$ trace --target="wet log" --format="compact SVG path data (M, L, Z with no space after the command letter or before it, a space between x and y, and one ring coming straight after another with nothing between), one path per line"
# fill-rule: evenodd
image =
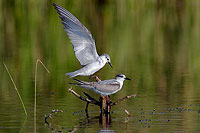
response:
M109 104L113 101L110 100L110 96L101 96L100 99L100 104L101 102L100 106L101 112L103 112L105 114L109 114L111 110L111 105Z
M77 97L83 101L87 102L85 111L87 115L88 111L88 108L89 104L94 104L100 107L101 113L106 114L110 114L111 110L111 107L118 104L119 103L125 100L136 96L136 94L135 94L128 96L125 97L117 100L114 102L113 103L110 99L110 96L100 96L100 97L99 101L94 98L85 92L83 93L89 98L85 98L80 95L73 90L71 86L69 89L69 93L70 92Z

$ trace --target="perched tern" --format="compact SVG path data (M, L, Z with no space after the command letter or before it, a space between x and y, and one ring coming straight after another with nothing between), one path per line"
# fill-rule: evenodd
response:
M72 78L76 76L90 76L94 74L94 73L98 71L107 63L112 67L110 56L107 54L103 54L99 56L96 50L95 41L92 36L92 35L88 29L74 16L68 11L60 6L54 3L53 5L57 11L58 14L62 21L61 23L64 25L64 29L71 41L76 57L82 66L82 68L73 72L66 73L66 76L67 74L69 78Z
M78 83L69 83L71 84L82 87L83 88L89 89L101 95L105 96L113 94L117 92L122 88L124 80L131 80L128 78L123 74L120 74L116 75L115 79L106 80L97 82L87 82L76 79L72 79Z

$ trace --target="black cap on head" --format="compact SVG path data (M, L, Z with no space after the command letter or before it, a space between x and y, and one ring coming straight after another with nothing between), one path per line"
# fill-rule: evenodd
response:
M126 79L126 80L130 80L132 79L128 78L123 74L120 74L116 75L116 77L120 77Z

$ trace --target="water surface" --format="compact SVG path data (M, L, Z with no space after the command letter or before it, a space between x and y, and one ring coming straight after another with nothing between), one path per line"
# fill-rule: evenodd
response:
M36 132L43 132L59 131L68 132L103 132L107 131L114 132L200 132L200 86L199 82L200 78L200 14L200 2L195 0L185 0L163 1L158 0L142 1L132 0L122 1L118 0L114 1L85 1L81 0L71 1L53 1L62 6L74 14L91 32L96 41L97 50L99 54L108 53L111 58L113 69L108 65L96 73L101 80L114 78L116 74L122 73L133 80L125 82L122 90L111 96L111 100L113 101L131 94L138 94L135 98L128 99L113 107L109 123L106 125L100 121L100 112L98 107L94 105L89 105L89 119L84 112L86 103L81 101L69 92L68 93L69 83L73 81L63 74L80 68L79 63L74 55L70 41L64 31L57 14L52 5L52 1L19 1L0 1L0 41L0 73L1 77L0 84L0 132L34 132L34 76L36 59L40 59L50 71L49 75L40 64L38 64L37 85L37 111ZM26 118L23 109L16 92L3 65L3 61L7 65L18 88L28 112L28 117ZM83 91L85 91L97 99L99 99L98 95L90 91L76 87L72 87L76 92L84 96ZM45 115L47 115L54 109L58 109L64 111L47 119L48 123L45 123ZM82 80L89 81L88 77L76 77ZM132 116L128 117L125 110Z

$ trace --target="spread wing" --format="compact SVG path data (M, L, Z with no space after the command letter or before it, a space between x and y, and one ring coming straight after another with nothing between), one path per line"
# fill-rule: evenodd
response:
M94 88L99 91L109 93L113 93L120 90L120 83L116 81L112 80L103 80L105 81L95 82L95 84L93 84Z
M98 56L96 49L95 42L89 30L74 16L68 11L63 8L59 6L54 3L53 5L57 11L57 13L61 16L59 16L61 19L64 26L65 31L69 37L71 41L76 57L79 61L82 66L86 65L96 60Z

